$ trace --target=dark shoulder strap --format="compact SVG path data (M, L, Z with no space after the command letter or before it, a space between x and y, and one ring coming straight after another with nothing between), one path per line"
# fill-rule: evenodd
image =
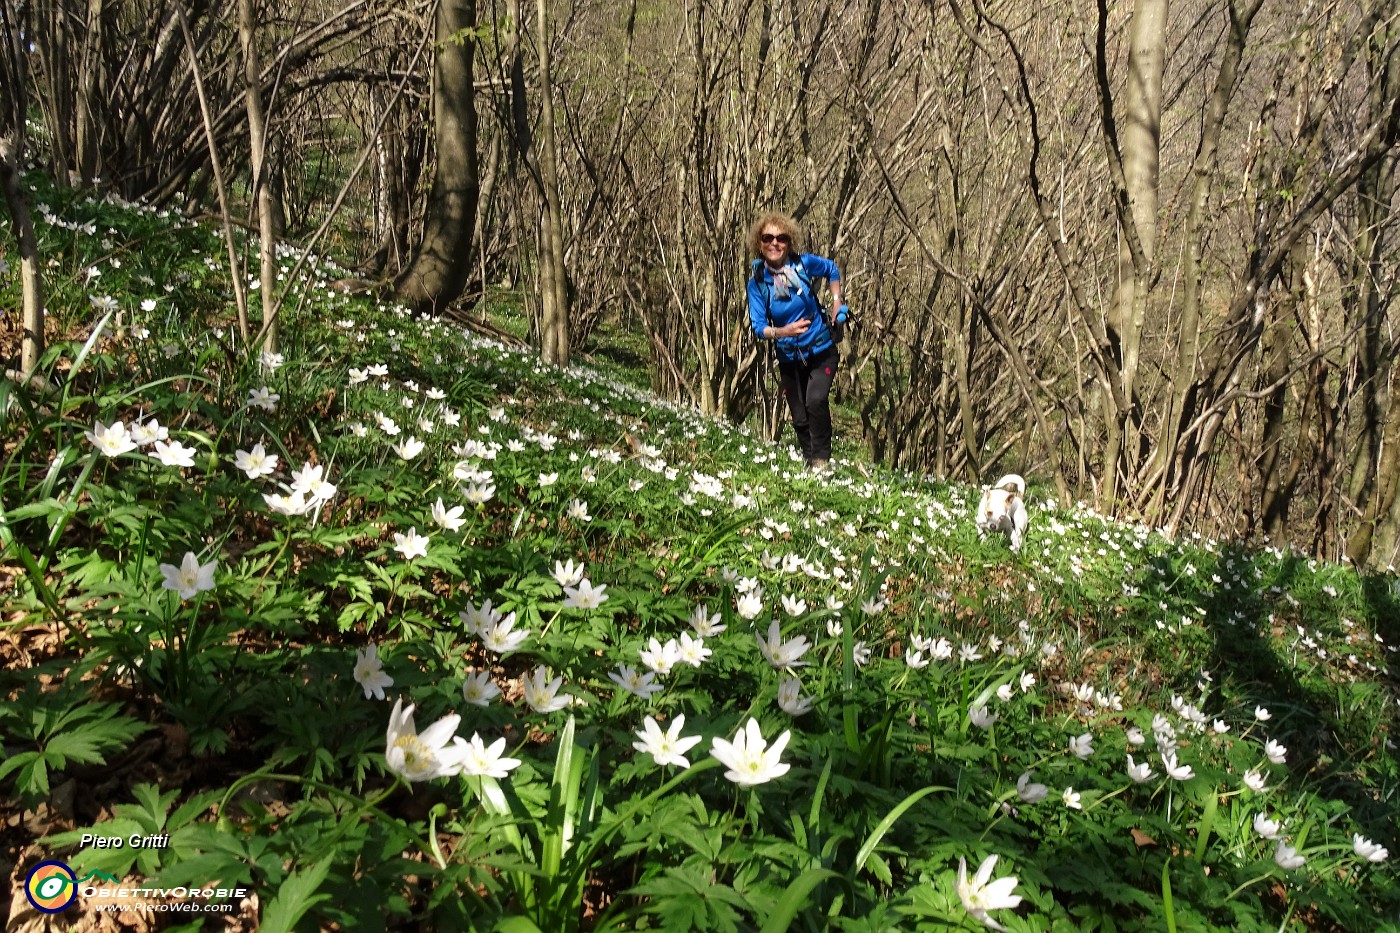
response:
M826 308L817 290L814 286L813 279L806 269L799 254L797 254L793 265L800 280L807 289L816 308L825 323L830 327L831 321Z
M802 284L810 290L812 288L813 280L811 276L806 270L800 254L796 254L793 264L795 270Z

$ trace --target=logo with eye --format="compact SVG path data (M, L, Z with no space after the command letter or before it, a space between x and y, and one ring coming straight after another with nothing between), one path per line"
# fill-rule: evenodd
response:
M26 897L36 910L45 913L57 913L67 908L76 899L78 881L72 869L61 861L45 861L34 867L28 875L25 885Z

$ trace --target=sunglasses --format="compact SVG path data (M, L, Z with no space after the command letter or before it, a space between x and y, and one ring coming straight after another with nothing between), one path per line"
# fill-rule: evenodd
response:
M760 236L762 244L769 244L775 241L782 245L787 245L791 243L791 238L788 234L782 233L776 235L765 233Z

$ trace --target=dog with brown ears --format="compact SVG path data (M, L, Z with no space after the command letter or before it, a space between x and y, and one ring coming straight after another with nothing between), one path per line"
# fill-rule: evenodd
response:
M985 486L977 510L976 520L980 539L993 532L1005 533L1010 539L1010 547L1013 552L1019 552L1029 519L1028 511L1024 501L1026 484L1023 478L1016 474L1007 474L991 486Z

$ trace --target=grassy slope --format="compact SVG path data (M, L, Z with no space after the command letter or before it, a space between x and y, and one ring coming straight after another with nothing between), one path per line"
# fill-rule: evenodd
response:
M1397 915L1396 885L1338 869L1271 879L1230 902L1222 894L1272 864L1247 825L1262 808L1307 826L1321 865L1357 831L1396 850L1393 646L1400 644L1396 582L1274 551L1252 552L1209 540L1177 543L1031 491L1033 524L1019 558L999 540L978 541L970 515L977 491L848 463L820 482L802 474L789 453L581 368L560 374L519 353L329 291L334 268L317 269L290 322L286 365L266 376L231 352L219 249L204 232L107 205L79 202L44 224L56 331L83 335L96 316L89 298L109 294L150 336L104 341L73 375L59 414L12 412L0 484L10 537L52 564L46 578L72 627L54 640L13 546L0 560L17 593L4 618L6 749L44 749L47 736L22 722L38 706L95 698L163 742L154 752L118 729L102 749L109 768L51 766L53 787L76 779L80 803L4 833L10 860L22 862L34 837L108 818L129 784L145 779L188 798L266 765L354 790L382 787L382 709L361 702L349 675L349 648L379 642L399 691L435 716L461 706L461 676L493 661L461 633L455 612L488 598L516 611L537 642L492 668L513 704L466 715L466 731L546 739L560 722L519 710L518 678L538 660L565 674L596 747L617 747L604 764L621 790L643 780L626 747L642 715L605 677L653 635L676 634L698 601L721 613L730 628L709 669L681 675L656 708L684 713L705 736L730 735L750 710L771 730L789 723L772 705L777 677L761 663L722 570L761 580L768 615L816 643L802 686L818 707L796 722L786 796L821 799L824 762L836 761L830 807L859 837L905 793L930 783L956 787L956 801L912 809L884 855L892 875L860 897L945 913L955 856L999 850L1014 864L1030 903L1017 920L1072 925L1110 909L1157 918L1163 848L1188 852L1217 808L1215 873L1177 879L1182 924L1275 925L1286 914L1314 929L1346 928L1373 909ZM1123 727L1171 716L1174 695L1230 727L1182 741L1198 779L1122 790ZM270 516L260 494L274 481L248 482L232 465L233 453L263 439L282 456L282 477L305 459L326 464L341 493L319 524ZM451 447L469 437L503 444L489 468L497 492L459 535L437 534L426 558L406 563L392 549L394 532L427 531L432 499L460 502ZM151 414L201 452L197 466L178 473L143 461L92 458L81 428ZM218 612L196 612L189 630L152 581L188 548L220 559ZM250 820L283 858L300 858L329 824L284 785L273 802L302 814L304 840L267 815ZM598 613L563 612L549 570L561 559L580 560L612 596ZM1021 818L994 815L1025 768L1054 790L1084 790L1084 816L1049 800ZM1004 706L993 734L968 728L966 709L1024 670L1036 674L1036 689ZM902 656L916 633L977 647L982 659L908 671ZM336 868L327 918L355 914L354 889L392 890L391 872L356 879ZM1240 775L1261 764L1264 735L1288 746L1287 766L1263 766L1274 789L1266 802L1241 789ZM374 424L385 413L429 446L406 464ZM844 661L857 638L875 653L854 693L842 693ZM755 821L770 838L786 838L791 806L770 796ZM547 779L552 752L546 740L517 775L521 788ZM846 715L885 744L842 752ZM267 384L282 396L271 415L243 405L248 389ZM1068 736L1093 732L1097 754L1084 763L1063 753ZM14 813L45 796L29 786L0 784ZM724 809L725 786L712 772L695 796ZM347 388L348 369L378 362L389 374ZM611 895L629 883L607 873L638 870L627 861L598 870ZM791 620L776 605L780 594L805 599L809 608ZM396 795L393 812L412 824L420 799ZM274 857L251 874L266 887L281 878ZM51 360L59 382L79 349L72 344ZM115 862L100 865L149 874L179 866ZM1108 705L1073 698L1075 684L1093 686ZM574 498L587 503L588 521L566 516ZM0 281L7 304L17 288L13 268ZM851 638L829 635L826 621L840 621ZM46 501L78 503L68 519ZM1268 725L1253 722L1257 705L1273 711ZM865 615L859 604L880 598L884 610ZM51 522L67 522L46 550ZM756 885L750 903L772 903Z

